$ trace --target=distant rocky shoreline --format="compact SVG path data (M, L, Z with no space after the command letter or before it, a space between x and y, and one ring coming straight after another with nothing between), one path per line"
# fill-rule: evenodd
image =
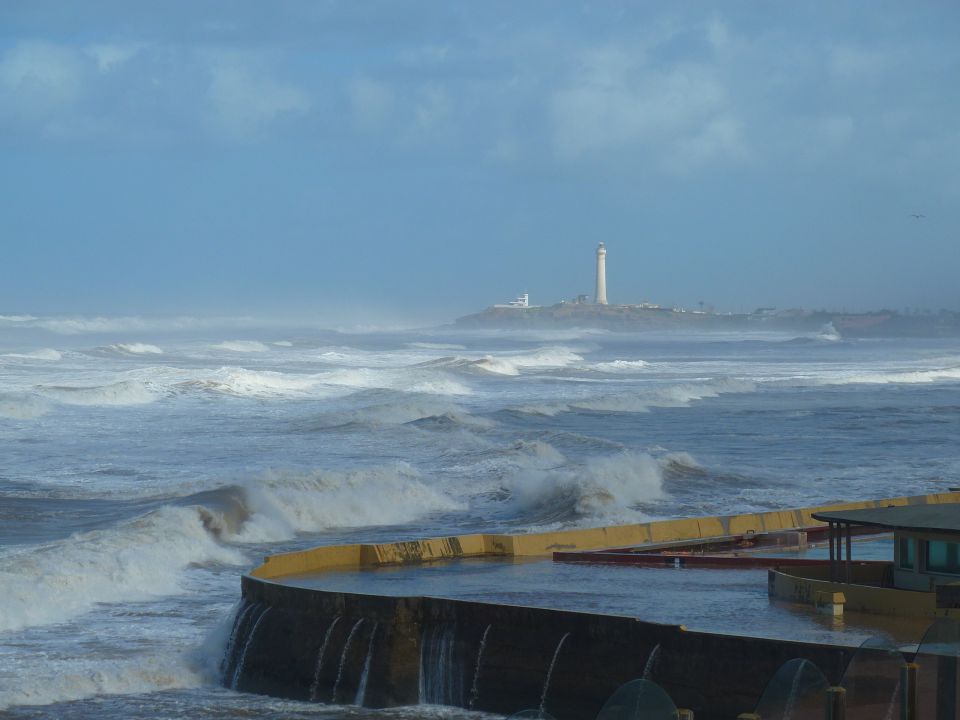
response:
M624 332L654 330L722 331L791 331L849 338L864 337L960 337L960 313L943 310L936 313L912 314L908 315L889 310L853 314L824 311L793 310L777 311L764 310L748 314L728 314L634 305L601 305L582 303L561 303L551 306L529 307L493 307L456 319L456 326L462 328L500 328L504 329L541 328L596 328Z

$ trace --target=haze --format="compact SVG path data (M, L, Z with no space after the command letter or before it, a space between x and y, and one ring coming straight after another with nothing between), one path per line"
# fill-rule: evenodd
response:
M445 320L527 292L541 305L592 292L596 242L606 242L609 300L745 311L764 306L862 310L883 307L960 308L957 289L960 215L960 5L949 2L684 3L552 2L26 2L0 3L0 313L285 313L354 316L361 313Z

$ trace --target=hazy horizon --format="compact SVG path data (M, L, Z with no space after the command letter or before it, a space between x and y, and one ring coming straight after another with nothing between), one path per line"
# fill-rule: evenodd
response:
M528 291L533 303L546 305L592 292L596 242L606 242L609 301L749 312L761 306L858 311L915 308L959 310L957 286L960 173L958 5L940 3L818 3L779 6L710 2L668 8L624 3L330 3L98 2L41 1L0 5L0 239L0 315L115 316L266 316L402 324L446 322Z

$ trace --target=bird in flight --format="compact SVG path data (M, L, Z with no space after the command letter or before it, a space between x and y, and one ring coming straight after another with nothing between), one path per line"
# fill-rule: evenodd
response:
M925 218L925 214L915 213L911 213L911 215L910 216L916 220L921 220L919 219Z

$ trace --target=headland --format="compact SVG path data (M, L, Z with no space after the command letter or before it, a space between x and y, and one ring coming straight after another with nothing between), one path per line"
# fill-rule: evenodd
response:
M510 305L492 306L480 312L457 318L456 324L458 328L495 329L517 329L594 328L626 332L662 330L666 331L717 332L753 331L794 332L846 338L891 337L960 337L960 313L944 310L934 313L909 315L890 310L860 313L835 312L824 310L791 309L780 311L764 307L751 313L723 313L641 304L614 305L579 302L562 302L547 306L522 306Z

